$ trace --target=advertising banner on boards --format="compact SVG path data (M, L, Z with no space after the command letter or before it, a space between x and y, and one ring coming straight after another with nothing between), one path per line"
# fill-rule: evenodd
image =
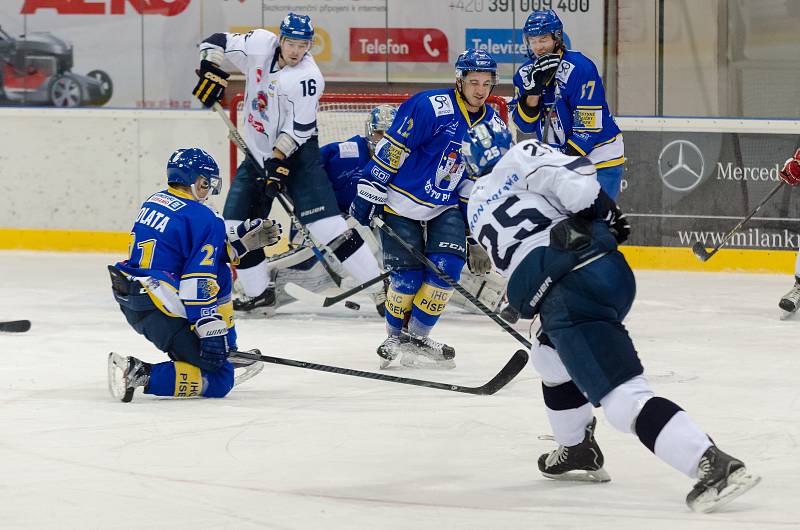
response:
M501 83L509 83L514 72L526 59L521 30L528 15L536 9L554 9L564 23L567 43L591 58L602 72L603 65L605 0L435 0L435 7L430 0L7 0L0 3L0 84L0 104L75 106L98 105L147 108L186 108L196 106L189 94L196 81L197 43L214 32L245 32L262 27L275 31L288 11L309 15L317 31L312 52L328 81L373 82L453 83L453 62L465 48L483 48L495 56L500 66Z
M631 131L624 134L627 161L620 204L630 219L632 230L628 245L690 247L698 240L710 248L720 242L727 232L754 209L780 181L778 172L800 143L800 135L719 133L707 132L651 132ZM785 185L727 244L728 248L772 250L797 250L800 246L800 203L798 191Z

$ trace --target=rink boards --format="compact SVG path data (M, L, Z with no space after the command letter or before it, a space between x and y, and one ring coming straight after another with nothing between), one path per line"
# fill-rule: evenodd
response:
M800 239L800 203L794 197L798 192L786 185L713 259L701 264L688 249L700 239L711 249L778 184L777 168L800 143L800 122L785 120L700 119L694 118L618 118L625 137L627 163L620 203L633 225L631 238L623 250L634 268L645 269L791 273ZM5 206L0 212L0 249L102 252L126 253L129 226L145 196L163 187L164 162L177 147L201 146L218 159L225 178L228 147L223 124L209 111L177 111L89 109L6 109L0 109L5 126L0 132L0 158L3 162ZM224 194L213 202L218 210L224 202Z

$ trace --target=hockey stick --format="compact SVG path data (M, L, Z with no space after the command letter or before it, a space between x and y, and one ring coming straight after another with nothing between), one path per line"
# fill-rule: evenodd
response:
M756 206L754 210L743 219L726 234L722 241L715 246L710 252L706 250L702 242L698 241L692 246L692 250L698 259L704 262L707 261L723 247L732 236L766 204L772 197L776 193L780 190L784 183L782 180L778 185L774 187L766 197Z
M31 327L31 322L28 320L19 320L13 321L0 322L0 332L12 332L19 333L28 331Z
M295 299L302 300L306 302L324 307L328 307L348 298L381 281L382 281L390 275L391 271L387 271L375 277L346 291L331 297L327 297L304 288L292 282L288 282L284 287L284 291Z
M526 365L529 357L525 350L517 350L502 369L487 383L478 387L470 387L438 382L394 376L380 373L368 372L352 369L336 367L309 362L262 355L257 349L250 352L231 351L230 357L257 361L352 376L443 390L478 395L492 395L508 384Z
M337 286L341 286L342 277L335 272L330 264L325 258L319 247L307 229L294 214L294 210L282 192L279 192L276 197L278 201L290 217L291 222L302 235L305 240L309 242L312 250L317 258L322 264L326 271ZM219 102L215 102L213 108L223 120L229 131L229 137L255 168L261 168L261 166L255 159L245 142L243 138L222 107Z
M527 348L531 349L531 343L499 317L450 276L439 268L421 252L404 241L400 236L379 217L374 217L373 223L402 246L419 261L438 275L482 312L494 321L505 331L511 335Z

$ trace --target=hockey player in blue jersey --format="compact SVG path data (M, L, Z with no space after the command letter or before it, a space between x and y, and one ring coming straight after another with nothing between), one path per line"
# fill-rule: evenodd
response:
M514 122L523 133L535 133L538 139L555 146L567 155L586 156L597 167L597 179L604 190L613 200L619 194L625 159L622 134L609 110L601 78L594 63L580 52L566 49L563 39L563 25L557 14L551 10L531 12L525 23L523 33L529 59L518 70L514 76L515 98L511 103ZM548 138L542 138L546 128Z
M221 181L217 164L209 154L198 148L176 150L167 162L167 189L152 195L144 202L136 218L130 237L128 258L109 267L113 294L129 324L170 357L170 361L154 364L112 353L108 356L109 388L113 396L125 402L131 401L136 387L143 387L146 394L181 397L225 397L234 385L234 367L227 359L228 351L237 347L231 300L232 277L229 263L235 263L249 251L274 244L280 239L280 225L267 219L247 220L227 232L223 219L204 203L208 196L220 193Z
M584 157L568 156L536 140L527 140L513 146L508 131L479 125L470 131L462 149L471 172L479 177L470 195L468 211L470 228L489 253L498 272L509 278L507 291L510 303L527 319L539 314L542 327L531 349L531 363L541 376L544 402L558 448L539 457L538 466L545 478L605 482L611 479L603 467L605 459L595 438L596 419L591 406L602 407L608 423L623 433L633 434L662 461L697 481L685 500L694 511L711 512L756 485L761 478L750 474L741 461L721 451L688 414L675 403L654 393L646 380L638 354L623 322L635 298L635 278L618 246L631 232L623 213L597 183L595 166Z
M381 104L371 110L365 123L365 135L356 135L345 141L326 144L320 148L322 164L331 183L340 209L344 213L348 213L352 201L356 194L358 181L362 178L362 171L373 155L376 145L383 137L384 132L390 127L397 113L397 108L387 104Z
M375 153L365 168L350 210L351 216L366 226L374 215L383 213L386 224L405 240L427 256L451 277L458 279L467 257L466 225L464 219L467 198L473 182L465 175L460 144L468 129L479 123L494 122L499 126L506 126L486 102L497 82L496 63L487 52L470 49L461 54L456 63L456 85L454 89L436 89L418 93L401 105L392 125L376 147ZM385 266L392 271L386 306L387 339L377 348L384 368L402 354L401 364L412 366L427 358L444 367L454 367L455 349L430 338L429 333L440 317L452 293L452 288L434 272L426 269L396 241L384 235L382 239ZM474 245L475 252L483 253L479 246ZM407 320L408 334L402 333ZM481 263L488 265L488 258Z

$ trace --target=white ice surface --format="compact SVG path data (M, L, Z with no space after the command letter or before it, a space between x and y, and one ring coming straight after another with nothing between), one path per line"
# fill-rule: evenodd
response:
M165 358L128 327L111 297L105 265L116 256L0 252L0 320L30 318L34 328L23 334L0 334L0 528L321 528L330 529L505 528L657 530L662 529L771 529L800 527L800 423L798 391L800 319L778 320L777 300L791 285L791 276L638 272L639 295L627 323L656 392L681 404L724 450L742 458L764 482L717 514L691 514L683 501L693 482L656 459L633 436L617 433L599 413L598 437L613 481L607 484L558 483L539 476L536 457L554 446L536 436L549 433L537 377L530 366L510 385L492 397L473 396L273 365L220 401L158 399L138 393L130 405L111 400L106 388L106 355L112 350L156 362ZM240 347L258 347L266 354L365 370L377 370L376 345L383 339L383 324L364 299L359 313L338 306L325 310L293 304L269 320L239 320ZM456 346L458 367L450 372L395 369L392 374L472 385L484 384L506 361L518 345L486 317L455 311L446 314L434 335Z

